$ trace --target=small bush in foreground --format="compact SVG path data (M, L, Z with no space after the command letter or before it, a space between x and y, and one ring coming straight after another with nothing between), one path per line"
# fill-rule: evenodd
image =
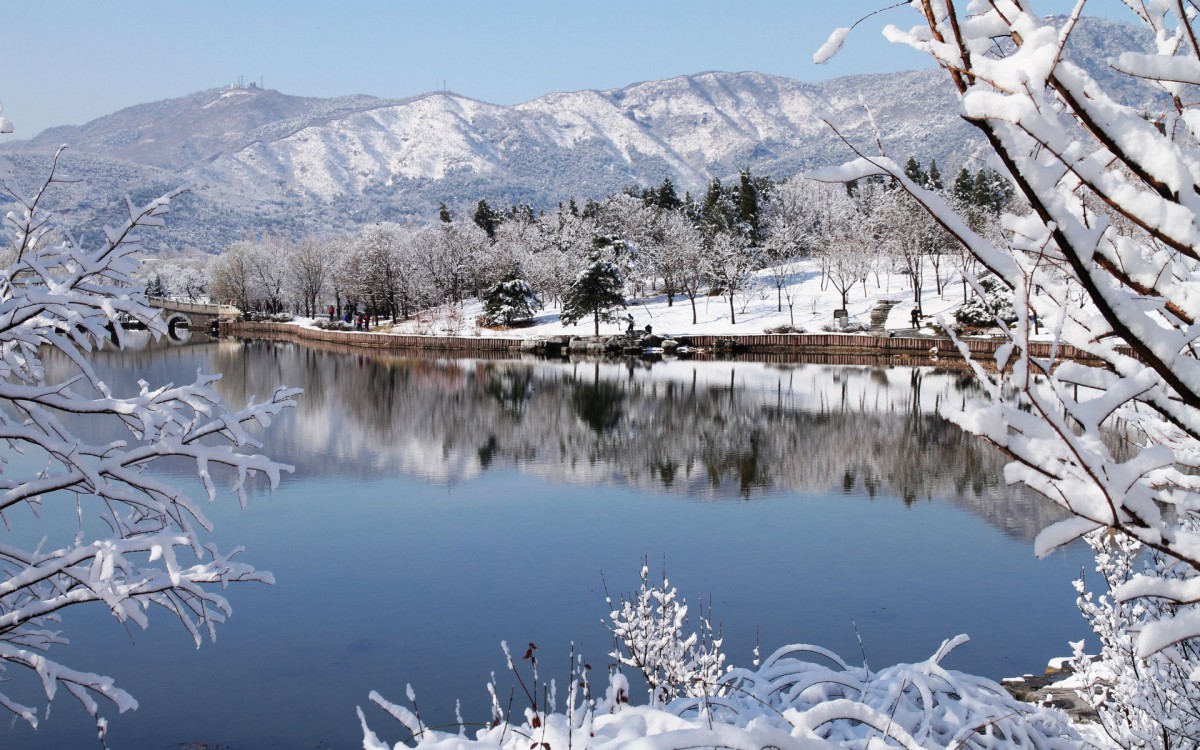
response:
M530 662L531 682L522 676L505 645L507 664L528 707L514 715L511 698L504 698L494 679L487 686L492 699L492 720L470 738L462 721L454 733L426 726L420 718L411 686L406 693L412 709L389 702L373 690L369 699L403 725L408 737L391 748L369 728L362 708L358 709L366 750L392 750L409 747L433 750L680 750L703 747L747 749L808 750L842 747L860 750L889 747L976 750L1007 748L1079 750L1087 745L1063 713L1015 700L998 682L945 669L940 662L968 639L964 634L943 642L930 659L873 672L866 666L852 667L832 652L810 644L782 647L753 669L732 669L721 675L723 657L705 622L710 649L698 648L696 633L684 635L686 610L664 576L661 586L651 585L643 565L641 589L611 614L619 662L609 673L609 685L603 696L593 696L587 664L573 654L561 711L557 684L538 682L536 647L531 643L522 660ZM619 670L621 664L635 666L652 681L649 705L631 705L629 682ZM678 697L663 704L664 684L672 684ZM680 665L686 667L670 678L664 675Z

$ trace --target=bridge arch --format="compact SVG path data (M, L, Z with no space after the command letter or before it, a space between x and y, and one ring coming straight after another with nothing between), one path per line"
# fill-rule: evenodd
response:
M240 309L228 304L211 304L188 302L157 297L148 297L150 306L161 309L171 340L179 342L186 340L189 335L188 331L211 325L218 319L226 318L235 318L241 314Z
M179 341L187 337L192 324L190 318L185 314L181 312L164 310L164 316L167 327L169 337L174 340Z

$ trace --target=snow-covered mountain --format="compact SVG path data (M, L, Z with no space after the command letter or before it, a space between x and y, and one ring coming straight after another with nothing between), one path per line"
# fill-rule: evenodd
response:
M936 159L947 173L965 163L980 143L975 131L957 116L953 93L943 73L927 70L836 79L813 84L765 74L711 72L635 84L617 90L555 93L515 106L493 105L442 91L399 101L360 96L326 99L294 97L252 86L217 89L129 108L80 126L50 129L30 141L10 144L4 149L28 180L45 173L48 155L61 143L71 144L63 165L85 183L67 187L61 201L80 224L102 212L127 192L140 199L177 185L190 185L194 194L178 203L169 242L215 251L248 232L318 233L377 220L431 219L438 201L464 212L481 197L498 206L521 201L542 208L570 198L599 197L630 185L656 185L668 176L682 189L698 192L712 177L729 178L747 165L756 173L782 178L807 168L843 161L853 155L843 139L874 154L881 146L896 158ZM1133 27L1092 19L1078 35L1073 54L1087 67L1104 75L1104 48ZM1122 83L1126 97L1146 97L1136 86ZM1110 48L1128 48L1123 39Z

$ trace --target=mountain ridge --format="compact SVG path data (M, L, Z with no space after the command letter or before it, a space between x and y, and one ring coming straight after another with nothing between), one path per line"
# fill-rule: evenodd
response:
M4 144L0 151L28 175L44 175L47 155L63 141L73 143L63 162L88 187L68 186L55 207L81 225L116 204L123 193L144 194L148 187L190 185L193 195L178 202L168 243L215 252L246 234L332 232L375 221L431 221L440 202L461 214L482 197L497 206L520 202L544 209L571 198L597 198L632 185L651 186L669 177L681 191L700 192L711 178L727 179L745 168L777 179L853 157L844 140L877 154L877 141L895 158L936 159L947 174L966 164L983 141L958 115L955 93L942 72L930 68L808 82L752 71L707 71L609 89L554 92L514 105L497 105L443 90L395 100L359 94L329 99L293 96L253 85L217 88L126 108L81 125L48 129L30 140ZM1128 25L1088 18L1070 52L1078 62L1129 99L1148 98L1146 91L1106 70L1104 49L1145 43Z

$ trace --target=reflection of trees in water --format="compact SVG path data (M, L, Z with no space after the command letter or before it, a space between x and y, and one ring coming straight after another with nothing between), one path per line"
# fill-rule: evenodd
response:
M590 382L579 378L571 381L569 389L571 405L578 417L592 429L597 435L602 437L618 425L624 415L623 407L625 398L620 387L613 381L600 378L599 362L595 363L594 376Z
M719 371L703 364L667 363L651 368L594 363L413 359L364 354L327 354L292 343L252 342L241 347L224 344L190 348L208 360L204 367L222 372L221 393L231 403L266 394L279 382L304 387L301 405L286 427L271 431L267 452L298 467L298 475L372 477L384 473L416 474L439 482L468 478L492 467L512 466L559 481L607 482L704 498L751 497L765 489L895 495L907 503L945 497L1014 535L1029 538L1057 516L1048 504L998 483L1004 461L998 452L935 415L939 402L977 396L975 383L961 374L917 368L860 368L814 365L722 364Z

